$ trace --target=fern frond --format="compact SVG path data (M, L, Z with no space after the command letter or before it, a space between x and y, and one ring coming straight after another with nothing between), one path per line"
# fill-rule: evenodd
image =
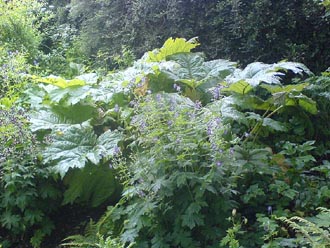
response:
M319 207L315 209L319 211L322 213L330 213L330 209L328 209L323 207Z
M309 234L307 230L293 221L292 222L292 218L288 219L284 217L279 217L278 219L285 223L297 233L299 233L303 235L306 238L313 244L314 242L312 238Z
M328 229L324 228L319 224L325 221L324 218L327 220L328 215L324 216L320 215L325 213L328 214L330 213L330 210L325 208L320 207L316 209L321 213L315 217L318 218L312 218L311 221L301 217L295 216L290 218L282 217L276 218L285 223L293 230L297 233L300 233L306 240L310 244L314 247L330 247L330 234Z
M88 237L87 237L80 235L73 235L68 237L62 240L68 243L63 243L59 246L76 247L99 247L97 244L91 241L88 241ZM68 241L70 242L67 242Z

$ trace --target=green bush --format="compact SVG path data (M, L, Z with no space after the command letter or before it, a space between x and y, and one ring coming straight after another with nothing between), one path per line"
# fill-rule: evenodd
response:
M54 228L53 222L49 219L49 214L56 209L58 205L59 191L53 178L49 168L42 166L38 152L40 144L36 141L35 137L30 131L27 122L26 116L23 109L12 109L6 110L0 110L0 121L1 125L0 130L0 186L1 190L0 197L0 215L1 225L0 229L3 236L2 241L6 240L12 243L12 247L30 239L31 244L35 247L39 247L42 240L46 235L49 235Z
M41 39L40 33L37 31L38 25L38 19L40 18L42 11L42 5L37 1L26 0L22 1L7 1L1 0L0 5L0 28L0 41L1 45L6 44L10 50L14 51L16 50L27 53L31 62L36 57Z
M0 106L5 107L9 107L20 97L20 93L24 90L27 79L27 74L29 71L29 67L30 67L27 63L25 54L18 51L12 51L5 47L0 47L0 98L1 98L0 102Z

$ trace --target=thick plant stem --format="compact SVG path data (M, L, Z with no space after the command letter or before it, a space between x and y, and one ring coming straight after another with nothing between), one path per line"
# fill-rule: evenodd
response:
M252 134L255 134L254 140L254 142L259 132L262 125L263 121L265 118L269 118L279 111L281 109L285 106L282 105L280 106L273 111L267 115L267 114L269 110L269 109L266 111L262 117L262 120L256 123L256 124L251 131L249 136L247 137L246 138L243 142L243 144L246 143L249 138Z

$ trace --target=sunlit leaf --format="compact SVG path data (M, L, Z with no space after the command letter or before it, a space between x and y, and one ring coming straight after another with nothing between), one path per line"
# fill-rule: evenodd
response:
M199 44L196 39L192 39L188 41L185 39L181 38L177 38L173 39L174 38L169 38L164 44L162 48L154 50L148 53L148 57L149 61L155 62L159 62L166 59L168 56L179 53L189 52L193 49L199 45Z
M228 87L222 89L223 92L233 92L244 95L245 94L249 93L253 88L250 84L245 81L242 80L228 85Z
M73 125L59 133L54 133L52 142L43 153L44 160L46 163L50 162L54 164L55 171L59 173L63 177L70 168L83 168L86 164L89 161L95 164L98 164L102 158L108 158L115 154L117 145L121 138L121 135L116 131L112 132L108 131L99 137L95 134L92 127L87 124L82 125Z
M83 86L86 84L83 80L76 78L77 79L67 80L60 77L52 76L49 77L45 78L40 77L36 78L36 81L39 82L53 85L61 88L65 88L75 86Z

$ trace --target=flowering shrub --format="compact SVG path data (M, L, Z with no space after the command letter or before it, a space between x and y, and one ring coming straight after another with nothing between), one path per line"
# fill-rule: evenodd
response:
M42 166L38 157L38 143L35 137L29 129L26 115L22 109L17 109L13 108L9 110L0 110L0 190L0 236L2 241L8 240L14 246L22 242L23 238L22 233L28 234L28 238L31 238L31 243L34 247L38 247L45 236L50 234L54 227L53 223L48 216L58 205L59 192L48 168Z

